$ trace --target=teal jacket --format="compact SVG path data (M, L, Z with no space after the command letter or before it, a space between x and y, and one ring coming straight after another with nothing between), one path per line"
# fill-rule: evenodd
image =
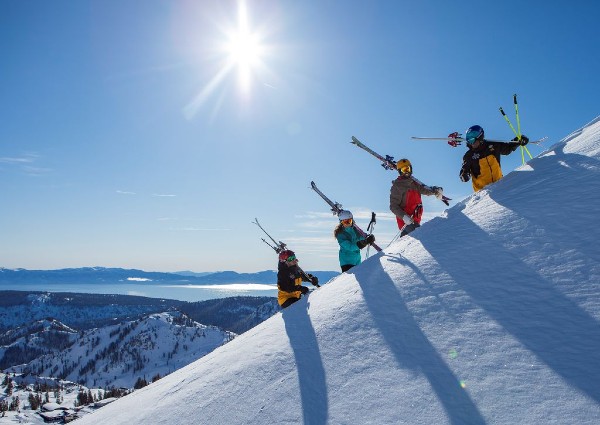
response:
M357 242L366 238L360 236L353 226L344 228L336 237L340 246L339 255L340 266L347 265L357 265L361 263L361 256L359 247L357 246Z

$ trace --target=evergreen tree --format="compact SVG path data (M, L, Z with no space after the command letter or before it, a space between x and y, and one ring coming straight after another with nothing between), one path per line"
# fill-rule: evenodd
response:
M20 405L20 401L18 396L14 397L13 397L8 410L13 411L19 411Z
M145 379L145 378L138 377L134 385L134 389L139 389L144 387L148 385L148 383Z

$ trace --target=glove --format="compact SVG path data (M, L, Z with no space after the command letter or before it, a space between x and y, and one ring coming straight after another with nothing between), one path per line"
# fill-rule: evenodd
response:
M470 177L470 173L466 170L465 169L461 169L459 176L460 176L460 180L463 182L465 182L469 181Z
M406 213L402 218L402 219L406 225L410 225L413 224L413 219L409 216Z
M365 239L366 243L370 245L374 243L375 241L375 236L372 234L370 235Z
M431 188L434 193L435 196L437 197L441 197L443 194L443 188L441 187L434 186Z
M529 140L527 136L523 135L521 135L520 141L518 137L516 137L511 141L518 142L519 145L524 146L528 144Z
M304 286L300 286L300 288L299 289L302 294L305 294L309 292L309 289L308 288Z
M315 286L319 287L318 282L318 278L315 276L309 273L307 273L306 276L308 278L308 282L312 283Z
M357 245L359 249L363 249L368 243L366 240L366 239L362 240L357 241L356 245Z

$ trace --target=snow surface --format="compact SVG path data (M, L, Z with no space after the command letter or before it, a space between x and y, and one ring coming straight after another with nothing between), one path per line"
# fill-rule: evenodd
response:
M600 233L597 216L600 211L600 119L595 120L497 183L453 206L444 214L298 302L196 362L76 422L80 425L98 424L417 424L600 424Z

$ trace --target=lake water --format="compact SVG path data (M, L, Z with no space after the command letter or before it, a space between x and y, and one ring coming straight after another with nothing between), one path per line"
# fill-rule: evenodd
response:
M109 294L131 295L155 298L162 298L193 302L219 298L238 296L258 296L277 297L277 285L259 284L232 284L210 285L162 285L138 283L116 283L114 284L0 284L0 290L40 291Z

